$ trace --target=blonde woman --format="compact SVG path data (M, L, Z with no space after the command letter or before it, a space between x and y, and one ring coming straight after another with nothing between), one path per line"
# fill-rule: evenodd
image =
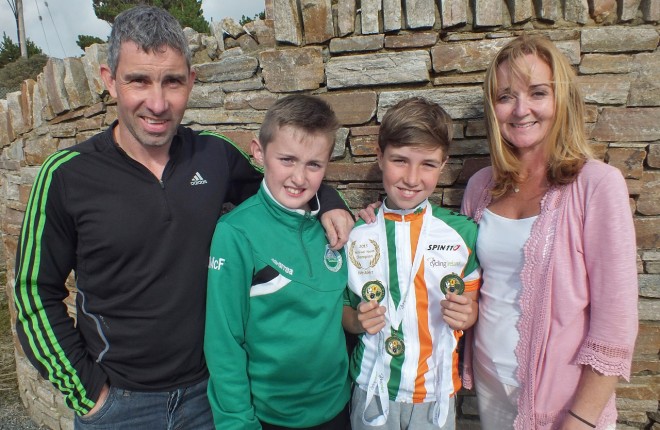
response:
M479 319L466 350L464 384L470 388L474 376L483 429L614 429L616 421L615 386L620 376L628 380L637 328L637 285L635 236L625 180L617 169L594 159L584 134L583 104L574 73L564 56L544 37L520 36L502 49L489 66L485 80L485 112L492 165L475 174L468 184L461 209L480 224L477 253L484 272L479 305Z

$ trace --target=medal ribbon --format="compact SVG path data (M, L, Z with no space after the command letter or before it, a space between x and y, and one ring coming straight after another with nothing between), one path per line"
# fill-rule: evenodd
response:
M435 360L436 358L435 393L436 401L433 410L433 424L439 427L443 427L447 419L449 408L449 399L454 390L453 383L453 359L452 354L457 345L457 341L451 328L445 324L444 331L437 343L434 352Z
M362 416L362 422L369 426L380 426L386 423L389 413L389 396L385 374L384 354L385 344L384 336L382 330L376 335L364 335L369 337L376 336L377 354L375 365L370 374L364 410ZM410 291L413 287L415 277L423 260L423 250L427 248L427 230L431 220L431 212L428 208L428 201L421 204L425 209L423 222L409 278L398 307L395 306L389 288L385 289L388 306L388 315L391 327L398 331L403 317L403 313ZM377 392L382 408L382 413L371 420L366 419L366 410ZM379 244L387 243L387 235L384 214L384 209L377 212L377 221L379 225ZM378 272L389 282L389 255L382 255L378 265ZM447 399L445 399L444 415L443 422L447 420ZM450 380L451 384L451 358L449 362ZM389 254L389 248L386 253ZM393 312L389 313L392 308Z
M384 369L384 359L383 354L384 336L382 330L374 335L365 334L371 340L375 340L377 347L377 355L375 364L371 372L368 385L364 410L362 416L362 422L368 426L380 426L386 423L389 412L389 398ZM368 420L366 416L366 411L368 406L373 399L377 391L382 408L382 414L378 415L372 420Z
M424 255L423 251L427 248L429 235L428 230L431 223L431 212L428 208L428 201L424 201L418 208L422 207L426 210L423 215L422 228L419 237L412 266L407 283L399 285L406 290L401 292L402 296L398 306L395 306L392 296L389 292L389 288L386 289L388 305L388 313L391 326L398 331L403 317L403 312L408 299L410 290L414 288L414 281L417 273L423 260ZM385 210L380 210L377 215L380 224L379 231L379 243L387 243L387 235L384 214ZM380 267L380 272L385 274L387 280L389 280L389 256L385 256L388 258L381 258L379 263Z

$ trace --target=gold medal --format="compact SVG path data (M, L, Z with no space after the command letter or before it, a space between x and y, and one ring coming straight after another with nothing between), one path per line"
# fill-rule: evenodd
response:
M443 277L440 283L440 287L443 294L452 293L459 295L462 295L465 289L465 284L462 278L456 274L452 273Z
M385 340L385 348L388 354L392 356L392 357L396 357L400 356L404 353L405 349L405 345L402 339L395 335L392 335Z
M382 282L373 280L375 281L369 281L365 283L362 289L362 298L368 302L372 300L376 300L380 303L385 296L385 289Z

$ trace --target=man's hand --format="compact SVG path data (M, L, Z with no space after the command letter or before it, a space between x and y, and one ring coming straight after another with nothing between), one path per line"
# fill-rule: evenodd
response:
M101 408L105 403L107 399L109 392L109 386L105 383L102 388L98 398L94 406L85 416L86 417L90 417L100 410Z
M442 308L443 320L454 330L465 330L471 327L476 321L478 313L478 304L476 301L476 293L472 292L459 295L452 293L448 293L445 297L447 299L440 302Z
M343 209L334 209L324 213L321 217L321 222L325 230L328 241L331 249L338 250L344 246L348 240L349 234L354 225L354 221L350 213Z
M370 204L365 208L360 210L357 215L357 217L365 221L365 223L370 224L376 221L376 216L375 209L379 208L382 204L382 202L378 201Z

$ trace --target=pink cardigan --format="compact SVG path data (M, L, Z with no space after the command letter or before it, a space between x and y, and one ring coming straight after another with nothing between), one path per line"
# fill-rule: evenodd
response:
M520 339L515 351L518 362L517 377L521 385L515 429L552 429L556 420L559 424L572 402L582 371L589 371L585 364L606 375L617 375L629 379L634 345L638 326L637 309L638 293L635 234L626 184L619 170L602 162L593 160L587 162L576 180L567 186L552 186L541 201L541 211L532 228L531 235L524 248L524 265L521 273L522 289L520 298L521 316L518 325ZM484 210L491 201L492 167L486 167L475 174L469 181L463 200L462 211L479 222ZM467 337L463 381L466 388L472 388L472 336ZM615 401L612 395L597 424L598 429L616 423Z

